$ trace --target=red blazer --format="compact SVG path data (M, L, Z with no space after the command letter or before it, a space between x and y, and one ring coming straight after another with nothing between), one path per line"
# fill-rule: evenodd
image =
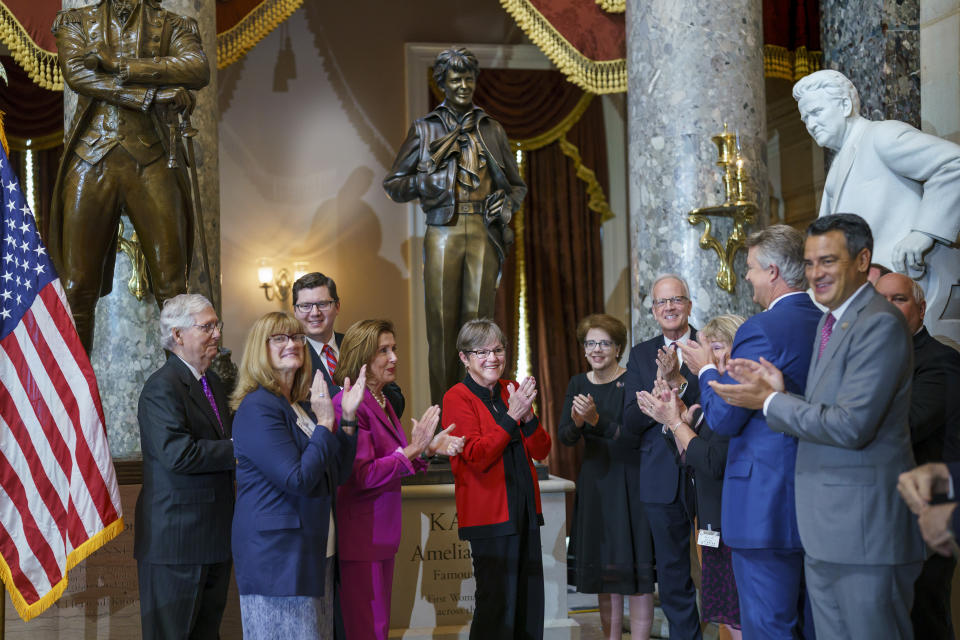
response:
M464 449L461 454L450 459L455 481L455 493L458 517L460 539L516 534L516 524L511 518L508 507L507 481L503 459L504 451L511 439L512 426L516 424L509 416L502 416L499 424L481 399L474 394L464 383L458 383L445 394L443 400L443 420L445 425L456 424L453 435L465 437ZM532 459L544 459L551 449L551 439L536 418L520 425L521 437L531 475L538 520L543 520L539 486ZM508 400L507 385L518 383L501 379L499 383L501 397L506 404Z

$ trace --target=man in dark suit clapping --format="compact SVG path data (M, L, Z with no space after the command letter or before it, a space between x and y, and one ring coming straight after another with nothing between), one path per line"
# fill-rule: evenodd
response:
M217 376L207 369L218 353L222 324L208 299L196 294L182 294L166 300L160 316L161 345L171 353L166 363L147 380L140 395L138 413L143 459L143 484L136 507L134 556L137 560L141 610L142 637L146 640L217 640L231 573L231 525L233 513L235 460L231 435L231 421L226 392Z
M649 522L654 541L655 556L661 604L669 622L671 637L687 640L698 640L702 637L696 602L696 593L690 573L689 545L691 522L683 502L682 483L688 480L678 464L676 446L668 442L659 424L639 410L638 392L651 390L658 373L676 389L688 407L698 402L699 391L697 378L678 358L676 343L693 339L697 336L687 321L692 308L687 285L678 275L663 275L654 282L651 290L652 312L663 333L632 347L624 380L624 398L623 427L626 437L639 439L640 484L629 488L630 496L637 496Z
M312 363L312 372L321 371L332 396L341 390L334 382L332 376L336 368L339 357L339 346L344 334L335 332L334 327L335 321L340 311L340 301L335 283L333 279L319 272L312 272L301 277L292 285L292 296L294 313L301 325L306 336ZM402 418L405 402L400 387L394 382L383 387L384 396L390 403L398 418Z

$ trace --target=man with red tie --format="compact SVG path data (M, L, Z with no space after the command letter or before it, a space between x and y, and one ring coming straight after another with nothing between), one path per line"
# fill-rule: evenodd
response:
M334 327L335 321L340 311L340 301L335 283L333 279L319 272L311 272L297 279L292 288L292 294L294 313L301 325L306 336L314 375L318 370L322 371L331 396L339 392L340 388L332 381L339 357L339 346L344 334L335 332ZM396 383L389 383L383 389L384 395L392 406L398 418L402 418L405 401L400 388Z

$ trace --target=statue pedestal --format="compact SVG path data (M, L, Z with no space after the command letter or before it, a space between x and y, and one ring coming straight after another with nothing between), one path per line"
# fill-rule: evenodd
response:
M454 484L411 484L403 486L403 524L400 546L396 557L391 608L390 638L445 640L468 638L474 607L475 584L469 543L458 539ZM575 483L553 476L539 481L545 525L540 529L543 548L545 604L545 639L577 640L580 636L579 624L568 618L565 519L565 494L574 491Z

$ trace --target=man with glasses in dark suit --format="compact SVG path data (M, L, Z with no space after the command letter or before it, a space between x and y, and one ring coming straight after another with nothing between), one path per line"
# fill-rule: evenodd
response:
M143 459L143 485L136 504L134 554L137 561L142 631L145 640L171 640L175 639L216 640L226 602L231 570L231 526L233 514L235 461L227 393L219 378L208 368L218 352L222 326L210 302L199 294L182 294L166 300L160 315L161 344L171 354L164 365L147 379L139 399L138 416Z
M339 357L339 345L343 338L343 334L334 331L335 321L340 311L340 301L335 283L333 279L319 272L311 272L297 279L292 288L292 294L294 313L301 325L306 336L314 375L318 370L322 372L331 395L338 393L340 389L333 381L333 376ZM384 395L393 408L398 418L402 417L405 401L399 386L394 382L386 385L383 389Z
M638 500L649 522L653 540L661 606L669 622L671 637L683 640L698 640L702 639L695 589L690 573L690 534L692 525L683 499L689 493L682 484L689 481L679 465L676 445L665 437L662 426L640 410L638 393L652 390L655 378L662 377L677 391L688 407L697 403L699 395L698 379L680 360L676 344L697 338L688 321L692 306L687 285L679 276L668 274L656 278L651 289L652 312L663 333L632 347L624 379L624 398L623 427L625 440L636 440L640 457L640 472L638 485L628 487L631 502Z

